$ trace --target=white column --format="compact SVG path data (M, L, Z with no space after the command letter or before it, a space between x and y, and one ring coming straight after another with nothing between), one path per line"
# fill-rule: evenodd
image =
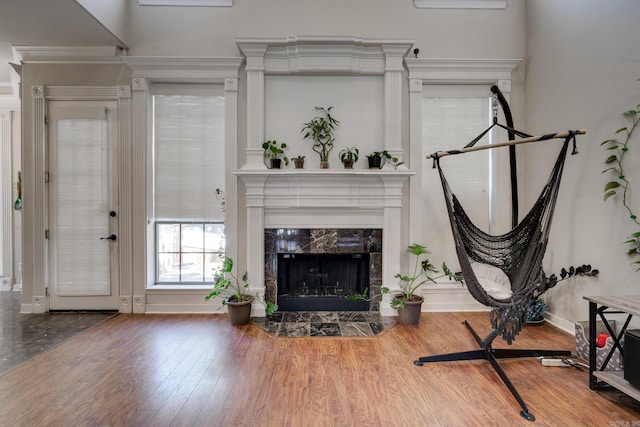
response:
M383 230L383 247L382 254L383 260L382 283L386 286L390 288L392 294L399 288L395 274L401 271L401 262L402 252L400 234L401 236L402 198L402 188L407 176L381 175L384 187L384 207ZM380 309L382 315L395 315L395 311L391 309L389 303L391 296L387 293L381 302Z
M132 176L131 159L132 155L131 132L131 90L129 86L119 86L117 90L118 102L118 148L117 152L118 164L118 190L119 200L115 205L119 207L116 212L118 224L119 258L119 312L124 313L132 313L133 285L133 258L132 241L133 235L132 214Z
M265 138L265 80L264 57L267 47L266 45L257 45L253 46L245 46L243 49L246 56L247 92L247 149L246 153L247 159L243 169L266 169L263 159L263 151L261 146Z
M225 254L237 262L238 258L238 247L237 243L238 227L238 223L237 219L238 215L238 191L237 178L234 173L238 166L237 161L238 149L237 151L238 137L237 127L238 105L238 78L225 78L225 194L226 198L225 209L225 235L226 243Z
M403 153L402 146L402 77L404 70L403 61L403 57L407 50L406 46L388 45L383 45L382 48L385 55L384 88L384 147L393 156L401 158Z
M410 193L409 204L409 226L412 234L419 236L423 236L423 231L421 213L423 210L421 206L423 202L421 197L422 189L422 174L423 153L422 146L422 79L409 79L409 127L410 149L407 159L408 167L417 173L409 178L409 189Z
M32 195L28 197L26 191L23 206L23 215L30 211L30 215L33 219L29 245L32 251L30 259L31 265L27 265L28 261L27 256L23 261L24 271L30 270L33 287L32 305L31 313L43 313L48 311L48 299L46 295L46 289L48 285L46 252L47 242L44 235L47 228L47 206L45 206L46 189L45 176L46 167L45 146L46 142L45 113L46 105L43 86L32 86L33 108L33 170L28 174L23 175L25 187L31 189ZM25 237L25 247L28 241Z
M132 276L133 284L132 288L133 292L132 309L133 313L144 313L146 309L146 297L145 292L147 281L147 269L150 264L148 258L154 254L148 254L147 241L148 234L153 232L153 227L148 224L147 219L151 203L148 199L147 188L150 173L147 169L148 152L150 148L148 138L148 104L149 100L148 91L148 82L142 78L133 78L132 83L132 99L131 116L132 120L131 145L131 212Z
M258 293L262 299L264 295L265 290L264 277L264 189L267 178L267 174L257 174L255 175L243 176L246 190L247 216L247 238L246 247L247 269L250 285L250 293L254 294ZM265 314L264 305L254 303L252 309L252 316L263 317Z
M13 246L12 215L13 205L12 194L13 183L12 172L12 112L9 110L0 110L0 148L2 155L0 167L0 199L2 202L2 207L0 211L0 221L2 224L2 253L0 257L0 276L3 282L0 286L0 290L11 290L13 282Z

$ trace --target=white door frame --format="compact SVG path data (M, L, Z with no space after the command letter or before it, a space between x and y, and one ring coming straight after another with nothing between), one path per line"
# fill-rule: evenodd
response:
M35 202L34 206L23 206L24 214L28 213L33 219L33 235L35 239L31 242L33 291L30 313L41 313L49 311L48 283L49 279L48 254L48 243L46 236L48 232L46 147L47 128L46 123L46 103L50 100L66 100L70 101L91 100L116 100L118 104L118 134L115 138L118 144L118 170L113 172L118 175L119 210L117 218L119 234L118 239L119 286L118 293L118 311L125 313L132 313L132 269L131 258L132 250L131 229L132 207L131 182L131 90L129 86L32 86L31 91L33 113L32 134L34 141L33 163L35 168L29 175L31 179L29 189ZM23 305L23 312L27 311Z

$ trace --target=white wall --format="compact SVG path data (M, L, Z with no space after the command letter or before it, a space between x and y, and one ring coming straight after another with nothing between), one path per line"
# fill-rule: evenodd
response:
M416 9L412 0L395 1L385 0L236 0L232 8L172 7L140 7L136 1L130 1L131 34L129 39L130 55L235 56L239 54L234 42L236 37L282 37L296 35L347 35L376 38L403 38L415 40L421 57L448 58L522 58L524 54L524 0L509 0L506 10L462 10Z
M603 188L609 176L600 172L605 169L604 160L610 154L600 147L600 142L613 137L614 132L628 123L621 113L640 104L640 51L637 44L640 39L640 2L633 0L606 2L595 0L538 0L527 2L526 110L527 128L531 133L583 128L589 132L578 140L580 154L568 159L555 215L546 261L546 272L557 272L564 266L588 263L600 269L600 278L580 279L564 282L548 293L550 311L558 321L587 320L588 304L582 297L586 295L613 295L638 294L638 274L625 253L627 248L623 243L629 234L640 229L632 224L618 200L603 201ZM526 169L528 185L523 192L531 199L537 195L559 145L546 142L526 146ZM631 151L626 164L627 177L632 181L635 209L640 211L640 158ZM637 149L640 138L638 134L632 151Z

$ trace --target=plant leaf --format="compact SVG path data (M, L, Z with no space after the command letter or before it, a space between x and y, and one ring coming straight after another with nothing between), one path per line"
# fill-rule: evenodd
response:
M604 190L605 192L616 188L620 187L620 183L616 181L610 181L605 185Z
M607 199L616 194L616 192L614 191L607 191L609 192L605 193L604 198L605 203L607 200Z
M615 162L617 160L617 156L615 155L611 155L605 160L605 164L609 164Z
M627 131L627 127L624 127L619 129L615 132L616 134L622 132Z

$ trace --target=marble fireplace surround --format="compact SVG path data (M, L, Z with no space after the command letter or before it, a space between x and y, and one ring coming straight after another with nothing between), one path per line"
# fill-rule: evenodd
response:
M382 285L382 229L321 229L315 228L313 229L265 229L265 298L269 301L278 302L282 306L278 300L279 290L278 282L279 254L303 254L326 255L337 254L341 256L351 254L368 254L366 263L368 272L368 281L361 286L366 286L370 296L380 293L376 286ZM379 311L379 298L374 298L367 304L357 303L365 306L371 311ZM331 299L327 300L320 298L321 310L333 309ZM330 285L328 292L332 293Z

